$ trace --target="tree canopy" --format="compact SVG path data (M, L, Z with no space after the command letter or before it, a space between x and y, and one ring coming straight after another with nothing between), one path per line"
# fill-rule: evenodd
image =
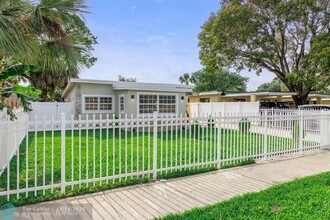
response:
M193 92L218 91L243 92L245 92L247 87L248 78L242 76L236 73L233 73L227 70L219 70L215 72L209 73L202 70L201 70L192 74L191 79L191 83L192 81L195 85Z
M321 90L330 84L330 0L265 0L261 1L239 0L223 0L220 10L216 13L211 15L206 23L202 26L202 31L199 35L200 58L202 63L208 71L215 71L222 67L235 68L239 71L243 69L255 70L258 74L265 70L272 72L285 84L289 91L298 94L293 96L296 105L305 103L310 92L314 90Z
M118 75L118 81L129 82L137 82L137 79L133 77L128 77L120 75Z
M0 95L1 97L0 108L7 107L3 103L3 98L14 92L18 94L24 92L23 86L18 89L17 80L14 78L28 79L32 85L46 92L53 91L65 85L65 80L73 74L76 76L81 68L91 66L97 60L89 53L96 42L96 39L84 24L82 14L86 12L86 6L83 0L44 0L36 1L14 0L7 0L5 1L0 1L0 24L2 27L0 33L0 42L1 46L0 51L1 66L0 79ZM50 82L56 85L56 89L51 89ZM33 96L32 90L27 88L25 91L29 91Z
M189 73L185 73L179 77L179 81L180 83L185 85L189 85L191 81L191 77Z
M264 92L276 92L287 91L287 88L285 86L278 77L275 77L272 81L268 83L264 83L262 84L258 87L257 91Z

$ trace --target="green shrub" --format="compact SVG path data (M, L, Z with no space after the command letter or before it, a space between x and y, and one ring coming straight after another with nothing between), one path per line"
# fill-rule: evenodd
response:
M239 131L243 133L248 133L251 127L251 122L247 119L249 118L242 118L239 123Z

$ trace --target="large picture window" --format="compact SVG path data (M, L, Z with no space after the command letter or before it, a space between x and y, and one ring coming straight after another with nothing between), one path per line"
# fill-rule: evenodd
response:
M154 112L157 111L157 99L158 99L157 95L147 95L143 94L139 96L139 113L142 114L149 114Z
M177 98L175 95L164 95L144 94L140 94L139 97L139 114L151 114L155 112L163 113L164 114L175 114L176 112Z
M99 112L97 111L103 112L101 111L108 112L112 112L113 110L113 97L111 96L84 96L84 110L87 112Z
M176 96L170 95L159 95L159 113L176 113Z

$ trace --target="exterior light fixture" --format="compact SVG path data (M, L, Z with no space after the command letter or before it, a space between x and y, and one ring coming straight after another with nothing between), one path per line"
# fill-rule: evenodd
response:
M184 100L184 96L181 96L181 100Z
M131 95L131 99L135 99L135 96L133 95Z

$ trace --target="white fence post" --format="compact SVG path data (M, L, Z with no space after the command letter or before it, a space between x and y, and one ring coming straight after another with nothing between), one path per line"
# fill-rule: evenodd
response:
M220 111L218 119L219 120L218 127L218 132L217 136L218 134L217 149L217 168L220 169L221 167L221 126L222 114Z
M66 165L65 159L66 155L65 142L65 137L66 129L65 131L66 123L66 117L65 113L61 113L61 194L65 194L65 185L66 181L65 176Z
M241 114L242 112L242 105L241 101L239 101L238 106L238 113Z
M10 145L9 141L12 139L7 138L6 144L5 147L6 151L7 149L6 154L6 160L7 176L7 201L9 201L10 197L10 192L9 194L10 188L10 159L11 159L9 154L8 156L9 150L10 149L8 149ZM10 123L9 125L10 120L10 116L8 114L7 117L7 122L6 126L7 125L6 129L7 133L7 137L10 137L11 133L10 135Z
M201 114L200 113L200 103L197 103L197 115Z
M156 180L157 178L157 130L158 124L157 117L157 112L154 112L153 119L154 120L153 123L153 180Z
M299 151L301 155L303 152L303 137L304 139L303 131L304 133L303 128L303 116L301 111L299 111Z
M264 148L264 160L267 160L268 148L268 133L267 135L268 131L267 125L268 121L267 123L268 117L268 112L266 109L264 113L265 114L264 117L264 123L263 130L264 144L263 142Z

